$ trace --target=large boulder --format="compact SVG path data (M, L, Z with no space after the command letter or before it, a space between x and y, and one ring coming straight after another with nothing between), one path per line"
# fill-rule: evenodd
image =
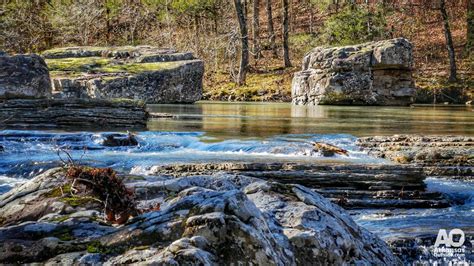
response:
M52 264L125 264L188 265L222 265L226 264L243 265L299 265L314 264L397 265L399 261L382 240L357 225L344 210L311 190L299 185L286 185L240 175L219 173L209 176L188 176L177 178L162 176L143 181L137 180L129 181L128 186L133 188L139 205L145 208L145 213L129 220L124 226L108 225L101 214L103 208L94 201L79 198L64 178L64 173L59 170L51 170L0 196L0 263L46 262ZM147 210L150 205L156 208Z
M48 68L47 67L44 60L39 56L34 54L22 55L16 55L10 56L0 51L0 99L13 98L46 98L51 96L51 85Z
M296 73L292 85L292 104L303 105L336 104L345 105L407 105L411 103L415 94L414 82L412 78L412 71L413 63L411 43L407 39L399 38L375 42L371 42L353 46L335 47L330 48L320 47L315 48L304 57L302 71Z
M42 54L45 58L51 73L53 85L53 92L56 98L90 98L105 99L124 98L142 100L148 103L192 103L201 99L202 93L202 80L204 72L204 64L202 60L195 59L192 53L178 53L172 50L165 50L147 46L139 46L135 47L76 47L64 48L46 51Z

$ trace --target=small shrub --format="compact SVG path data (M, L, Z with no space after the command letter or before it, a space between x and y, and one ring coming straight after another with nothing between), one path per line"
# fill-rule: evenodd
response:
M378 38L385 38L384 33L386 33L386 22L385 15L382 9L378 7L376 11L371 11L364 7L357 5L348 5L340 12L330 17L325 23L325 27L324 35L327 42L332 45L348 45L372 41Z
M104 205L106 219L111 222L121 224L125 223L131 215L135 215L138 213L133 191L125 187L124 183L117 176L115 171L110 168L92 168L77 166L72 166L67 169L66 176L74 182L85 186L87 193L101 201Z

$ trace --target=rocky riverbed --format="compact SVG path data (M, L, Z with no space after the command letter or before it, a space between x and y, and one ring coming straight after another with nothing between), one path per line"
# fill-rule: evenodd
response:
M127 185L134 188L140 206L159 205L161 210L150 211L133 218L123 226L115 227L106 223L101 213L102 207L91 199L75 197L61 169L52 169L0 197L1 242L0 263L13 263L45 262L50 264L59 263L95 263L118 264L126 263L195 264L214 265L232 263L291 265L309 263L334 264L355 263L396 264L400 262L391 252L386 244L374 235L356 225L343 209L331 203L320 195L303 186L277 183L240 175L218 174L210 176L205 175L176 178L163 178L152 181L130 181Z
M419 161L403 164L373 157L366 147L380 148L379 140L386 144L402 140L401 136L364 138L307 136L282 136L261 140L241 140L205 142L198 133L170 132L142 132L132 136L113 133L59 133L16 131L3 131L0 135L0 145L5 148L0 154L4 159L0 164L0 180L17 180L18 186L0 187L0 191L7 192L0 196L0 234L3 243L0 261L6 263L22 262L79 263L190 263L221 264L229 261L237 263L302 264L312 261L324 264L359 263L394 264L438 259L430 252L440 227L463 229L468 237L473 233L472 200L472 161L463 161L463 174L446 175L446 167L458 168L458 160L446 160L442 165ZM79 180L75 182L60 168L44 171L70 162L69 155L75 163L98 167L111 167L119 171L119 178L133 194L138 211L125 223L113 224L101 199L86 193ZM435 145L428 141L443 143L438 137L403 136L404 147L448 146L459 154L471 152L469 137L444 137L445 144ZM338 147L346 152L340 154L330 154L315 150L314 143L330 142L331 149ZM111 137L130 140L128 146L107 145Z

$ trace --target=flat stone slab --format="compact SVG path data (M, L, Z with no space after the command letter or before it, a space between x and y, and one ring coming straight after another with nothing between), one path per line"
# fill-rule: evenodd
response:
M189 52L180 53L173 50L166 50L148 46L127 46L125 47L75 47L63 48L45 51L41 54L46 60L52 79L54 98L95 98L102 99L125 98L145 101L147 103L192 103L202 98L202 80L204 72L204 64L202 60L198 60Z
M374 208L444 208L450 206L450 202L439 193L427 191L424 181L426 177L422 167L407 165L355 165L313 164L277 163L207 163L205 164L184 164L161 166L157 166L150 169L151 175L170 175L174 176L207 175L223 172L243 175L266 180L274 181L286 184L299 184L311 188L337 204L347 209Z
M0 101L0 125L2 128L23 129L78 129L82 130L87 128L94 129L100 128L101 130L108 129L145 129L148 117L144 102L127 100L69 99L17 99Z

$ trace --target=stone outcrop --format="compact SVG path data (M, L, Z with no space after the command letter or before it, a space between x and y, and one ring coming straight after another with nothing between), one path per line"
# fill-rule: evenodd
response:
M48 69L43 59L39 56L34 54L22 55L14 55L10 56L4 53L0 54L0 99L19 98L46 98L51 96L51 84Z
M92 98L103 99L124 98L142 100L148 103L192 103L201 99L202 95L202 80L204 72L204 64L202 60L195 59L192 53L180 53L170 50L164 50L148 46L140 46L136 47L117 47L113 48L91 47L76 47L56 49L43 52L42 56L45 57L52 76L53 91L56 98Z
M112 226L106 223L101 213L101 207L91 200L82 201L70 195L64 183L64 174L59 170L51 170L0 196L0 263L46 262L46 264L102 264L111 265L132 263L166 265L221 265L226 264L285 265L326 264L336 265L351 264L359 265L370 264L396 265L401 263L382 240L357 225L344 210L325 199L318 194L300 185L287 185L239 175L217 174L210 176L197 176L128 182L128 186L134 188L136 198L142 206L161 204L161 209L147 212L132 219L124 226Z
M396 135L392 136L384 136L366 137L358 139L357 145L370 154L379 157L388 159L401 164L410 164L422 166L427 175L441 177L463 179L472 179L474 176L474 138L466 136L432 136L410 135Z
M0 101L0 119L2 127L11 128L44 129L97 129L99 126L102 130L107 129L118 129L122 130L131 129L145 129L147 124L148 114L145 106L143 102L128 100L107 100L91 99L87 100L81 99L16 99Z
M412 71L413 63L411 43L404 38L395 39L350 46L328 48L318 47L312 50L304 57L302 71L296 73L292 85L292 104L303 105L333 104L338 105L407 105L411 103L415 94L414 82L412 78Z
M288 163L208 163L204 164L185 164L161 166L156 166L149 169L150 175L170 175L174 176L211 175L221 171L231 174L238 174L288 184L300 184L312 189L330 200L346 209L377 208L444 208L452 205L441 193L427 191L424 181L426 177L422 167L395 165L347 165L321 164L317 165Z

